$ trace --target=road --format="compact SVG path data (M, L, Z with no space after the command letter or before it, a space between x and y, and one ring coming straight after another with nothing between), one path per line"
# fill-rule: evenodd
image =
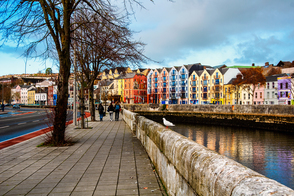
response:
M9 113L0 115L0 142L20 136L29 133L45 128L52 125L52 112L49 110L42 109L38 109L22 108L18 110L13 109L9 107L5 107L5 111ZM67 120L71 120L72 118L72 111L68 111L68 116Z

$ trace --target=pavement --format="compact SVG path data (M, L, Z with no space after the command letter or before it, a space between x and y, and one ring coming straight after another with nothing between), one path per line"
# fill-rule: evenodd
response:
M66 136L77 142L74 145L65 147L36 147L43 142L46 134L34 137L0 150L0 195L59 195L100 196L105 195L109 196L118 195L166 195L161 183L145 150L138 139L133 135L130 129L121 118L117 121L110 121L108 115L102 121L88 122L89 129L78 129L72 124L68 125L66 132Z

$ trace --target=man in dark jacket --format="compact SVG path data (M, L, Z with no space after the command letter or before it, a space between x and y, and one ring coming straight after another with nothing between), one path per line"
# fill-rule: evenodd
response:
M100 103L98 107L98 109L100 117L100 121L104 120L103 119L104 112L104 108L101 103Z

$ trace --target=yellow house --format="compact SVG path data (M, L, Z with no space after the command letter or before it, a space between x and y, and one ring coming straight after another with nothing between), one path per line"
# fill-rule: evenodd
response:
M200 90L200 104L209 104L210 102L211 91L212 87L210 81L211 83L211 73L208 72L211 72L205 69L199 75L199 80L200 86L199 84Z
M35 90L29 90L28 93L28 104L30 105L35 104Z
M233 105L234 103L234 98L235 94L234 91L234 87L231 83L229 84L225 84L224 87L224 94L223 103L226 105Z
M223 75L220 71L219 69L215 69L213 73L211 75L211 103L216 104L220 104L218 105L224 104L223 101L223 95L224 97L223 90L223 84L224 78L223 80Z
M123 102L124 98L124 78L121 76L117 78L118 86L118 95L122 96L120 97L120 101Z

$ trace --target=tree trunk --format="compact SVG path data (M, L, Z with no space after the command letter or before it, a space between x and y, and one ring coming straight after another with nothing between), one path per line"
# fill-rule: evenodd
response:
M91 121L95 121L95 106L93 96L93 84L89 89L89 108L91 116Z
M65 135L66 121L67 111L68 91L68 81L70 73L70 68L71 64L70 60L65 57L61 57L60 60L60 69L58 79L58 85L57 100L54 119L52 136L53 142L55 145L59 145L65 143Z
M85 114L84 107L85 107L84 102L84 84L82 81L81 84L82 82L81 87L81 96L80 94L81 98L81 104L80 108L81 107L80 111L81 115L81 129L84 129L85 128L84 123L84 114L85 116L84 112ZM83 79L83 76L82 77Z

